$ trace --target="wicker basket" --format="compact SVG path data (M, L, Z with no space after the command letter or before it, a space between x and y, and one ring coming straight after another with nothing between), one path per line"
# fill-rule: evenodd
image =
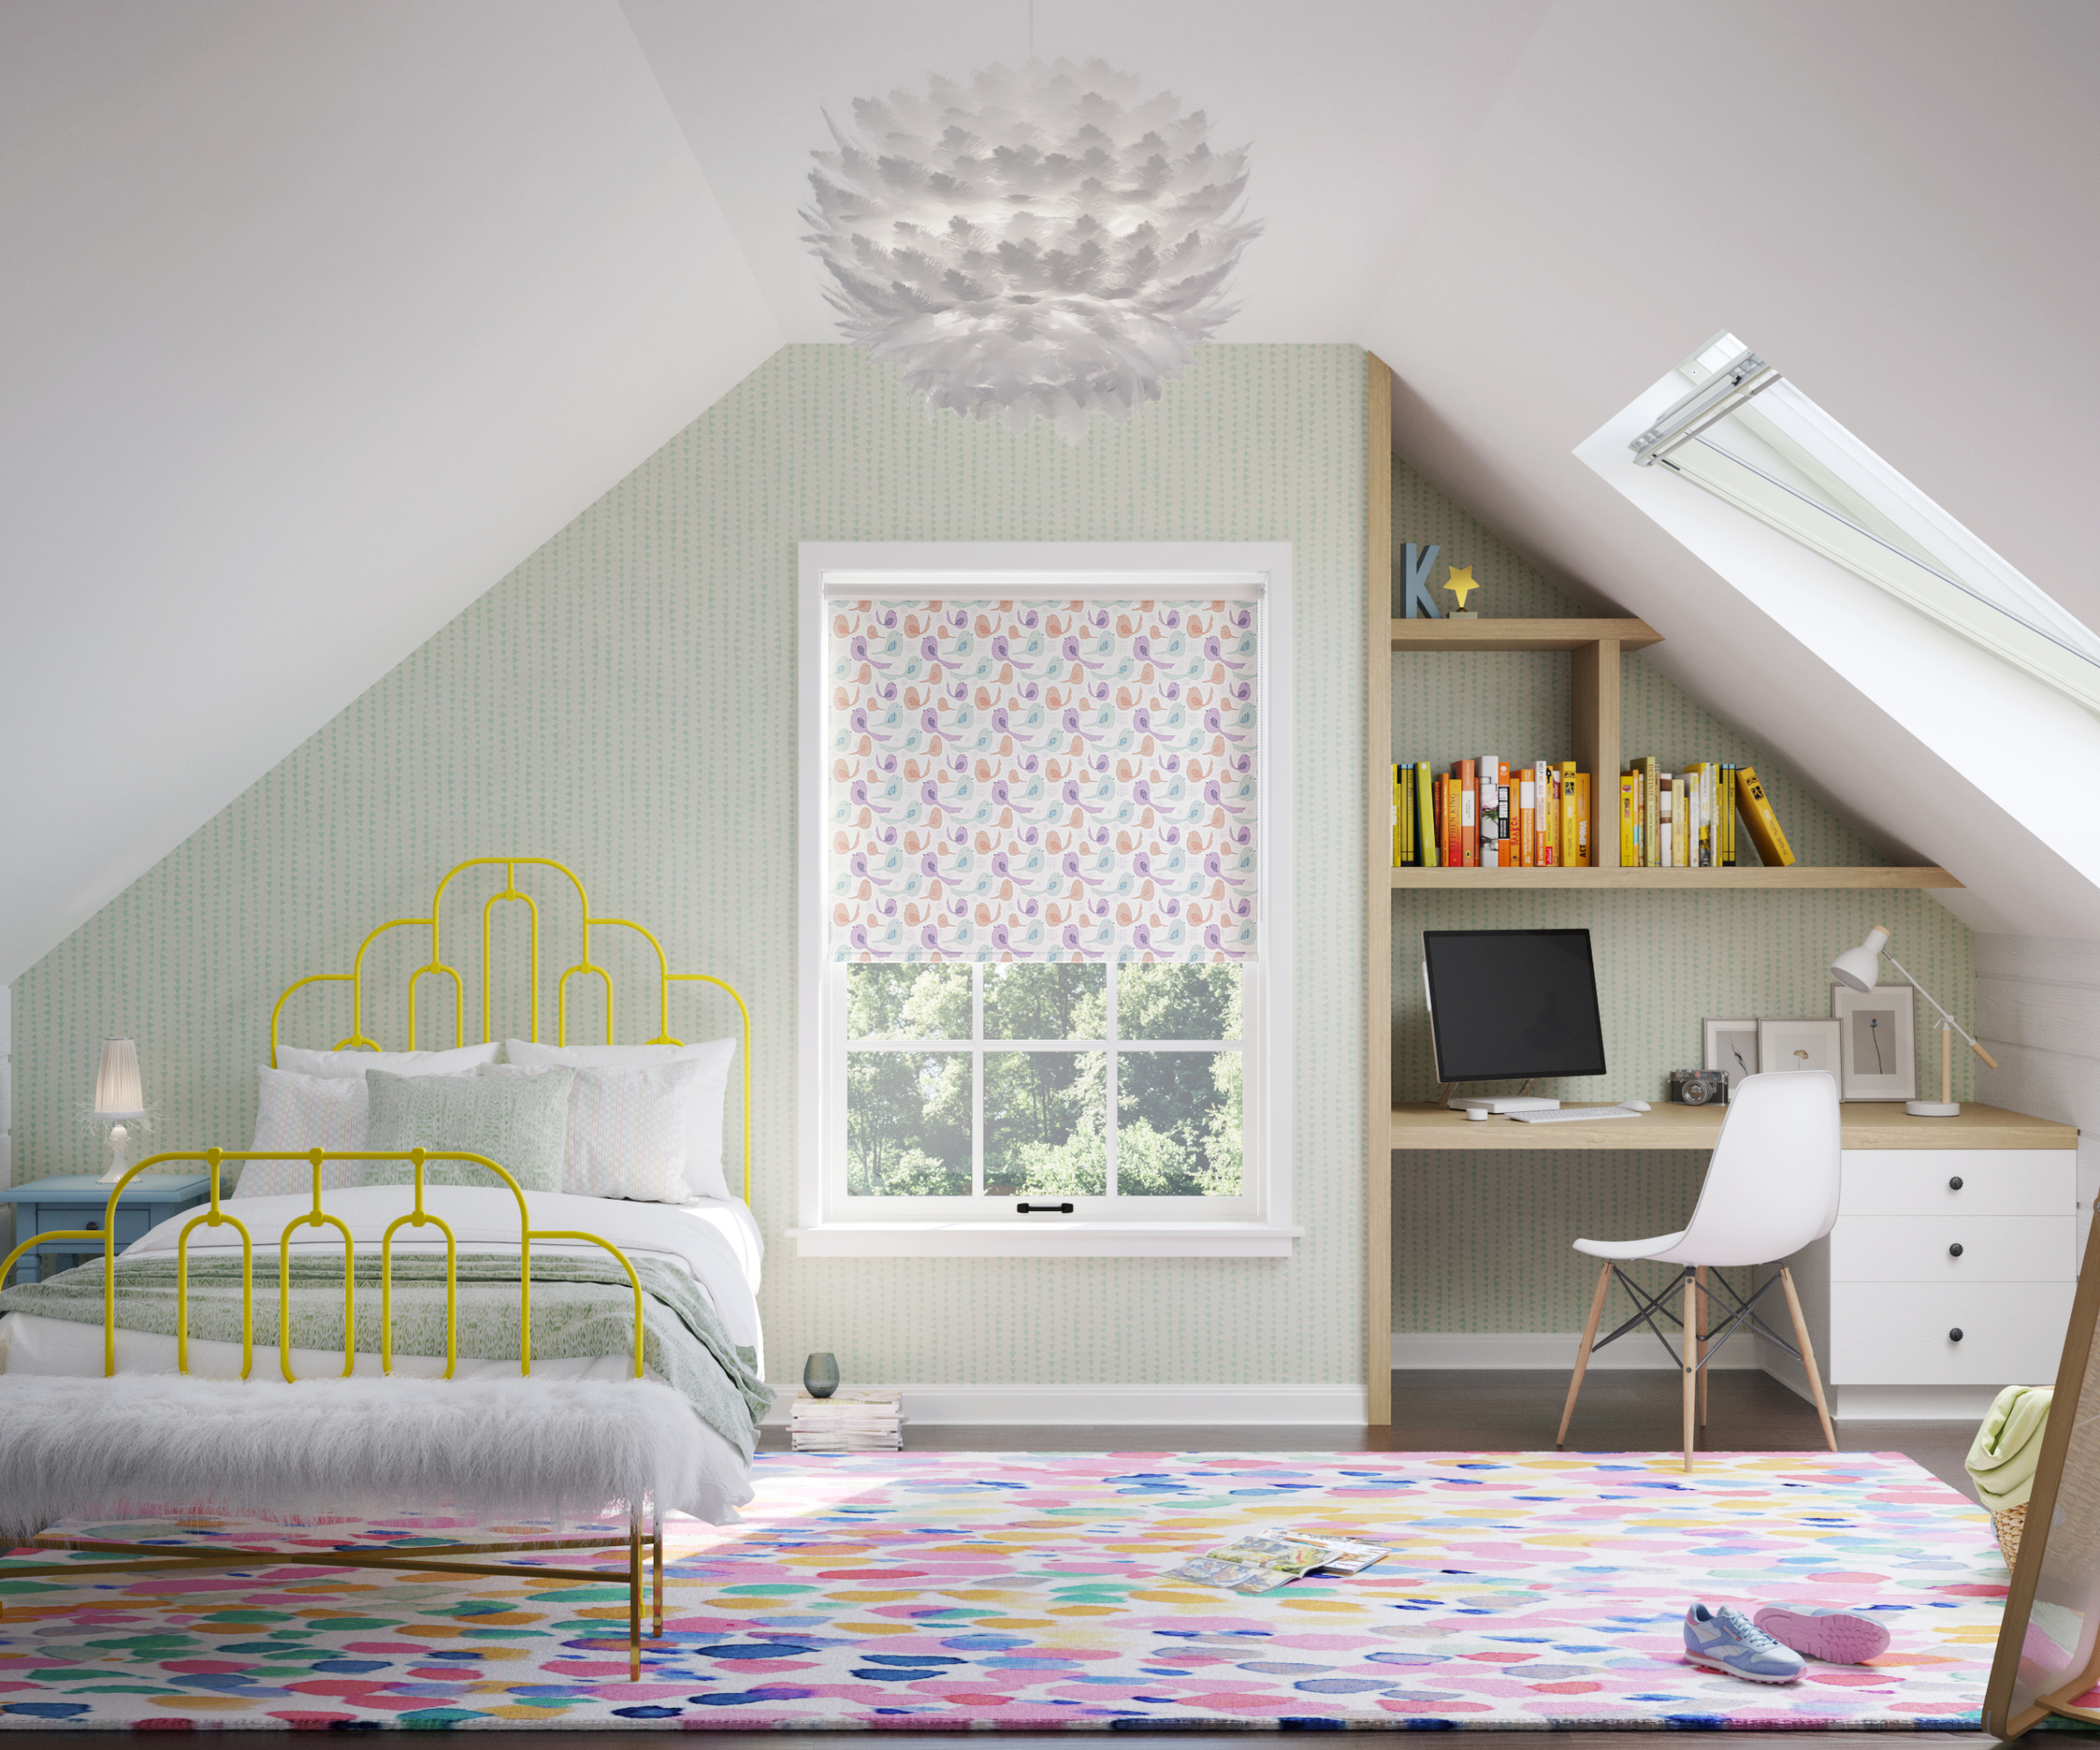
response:
M1998 1544L2008 1570L2013 1566L2018 1554L2028 1505L2025 1502L2010 1508L1993 1512L1992 1516Z

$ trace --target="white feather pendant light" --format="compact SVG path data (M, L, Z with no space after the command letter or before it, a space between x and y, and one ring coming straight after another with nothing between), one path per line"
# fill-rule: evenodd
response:
M962 84L935 77L928 92L856 101L851 131L827 116L837 149L816 151L808 241L836 282L826 292L846 335L893 365L930 405L1024 427L1040 415L1076 441L1096 410L1123 418L1186 366L1194 348L1233 312L1222 292L1244 247L1261 229L1240 210L1248 177L1245 150L1211 151L1203 112L1182 116L1172 93L1142 97L1138 78L1095 60L1080 67L1063 60L1013 72L994 66Z

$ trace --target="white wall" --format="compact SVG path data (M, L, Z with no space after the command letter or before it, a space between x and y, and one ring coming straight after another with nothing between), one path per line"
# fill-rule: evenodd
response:
M2082 1248L2100 1185L2100 942L1978 933L1974 938L1975 1032L2002 1066L1996 1071L1976 1065L1977 1096L1984 1102L2080 1126L2078 1188ZM1921 1069L1928 1060L1921 1040Z

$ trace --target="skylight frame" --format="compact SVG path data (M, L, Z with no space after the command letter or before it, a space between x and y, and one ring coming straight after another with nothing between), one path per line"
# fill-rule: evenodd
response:
M1676 368L1691 388L1630 444L1636 463L1660 466L1782 532L2100 715L2100 634L2096 634L1732 334L1723 332ZM1716 396L1717 377L1735 375L1747 391Z

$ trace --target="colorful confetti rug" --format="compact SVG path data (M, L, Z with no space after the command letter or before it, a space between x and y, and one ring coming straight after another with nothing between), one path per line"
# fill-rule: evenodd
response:
M296 1567L102 1583L94 1607L59 1614L52 1584L0 1580L0 1726L18 1727L878 1728L1549 1727L1974 1730L2006 1578L1984 1511L1900 1454L1705 1453L1688 1477L1676 1454L901 1454L761 1456L757 1501L737 1528L673 1521L667 1634L648 1647L643 1682L626 1683L625 1589L561 1572L605 1558L550 1558L548 1584ZM1866 1607L1892 1631L1889 1652L1866 1667L1816 1665L1794 1687L1753 1686L1683 1663L1678 1620L1691 1602ZM1363 1574L1247 1598L1166 1578L1180 1560L1251 1530L1302 1527L1387 1544L1393 1553ZM439 1534L441 1522L400 1519L383 1527L396 1536ZM190 1536L256 1535L214 1520ZM323 1544L340 1530L271 1531Z

